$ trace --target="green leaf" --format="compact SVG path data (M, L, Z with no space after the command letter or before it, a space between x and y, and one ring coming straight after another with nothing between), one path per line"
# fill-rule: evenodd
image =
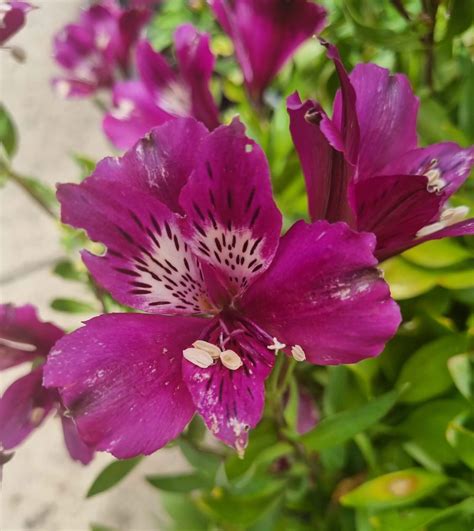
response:
M375 531L420 531L426 529L428 525L441 521L458 514L465 515L474 515L474 498L468 498L460 502L444 509L432 508L406 508L402 510L390 510L378 513L369 519ZM455 531L454 526L449 529ZM453 523L451 517L449 522Z
M72 261L65 259L58 262L54 268L53 273L67 280L78 281L83 282L87 278L85 274L77 269Z
M365 483L358 487L341 498L341 503L346 506L375 509L388 508L397 507L410 504L429 495L443 485L448 482L448 478L441 474L426 471L420 468L412 468L405 470L394 472L380 476Z
M97 523L93 523L91 524L90 525L90 531L114 531L114 529L110 527L106 526L102 524Z
M70 313L96 313L96 308L92 305L88 303L72 299L60 298L56 298L51 303L51 307L56 310L61 312Z
M86 496L88 498L105 491L108 490L117 484L123 479L138 465L142 458L141 456L130 459L117 461L110 464L100 472L89 489Z
M201 474L195 473L190 474L168 475L154 475L146 476L147 482L157 489L170 492L179 493L186 493L194 490L212 487L213 482L207 477Z
M208 451L200 450L195 447L186 440L180 437L177 442L184 456L191 465L197 470L211 477L214 477L221 462L221 459L217 456Z
M448 368L452 378L456 386L460 392L466 399L471 400L474 398L474 356L470 354L461 354L454 356L448 360Z
M172 525L163 526L159 528L174 531L209 531L208 522L204 515L198 510L194 501L190 496L162 491L160 494L160 499L166 511L173 520Z
M402 256L417 265L432 269L452 266L472 257L472 253L458 243L454 240L446 239L431 241L417 246L407 251Z
M386 261L382 264L385 280L389 283L392 296L397 300L402 300L418 296L428 291L436 285L436 279L433 275L414 266L401 258L393 258Z
M455 36L460 34L469 29L473 21L474 8L470 2L463 0L451 0L450 7L450 13L445 39L450 40Z
M450 422L446 433L446 437L449 443L454 449L459 458L472 470L474 470L474 431L468 428L474 426L473 418L470 416L470 412L464 412L456 417Z
M455 464L458 460L457 456L447 441L445 435L449 422L465 408L465 402L458 400L441 400L437 399L426 403L410 413L397 427L398 432L404 435L422 451L426 458L442 465L448 465ZM416 454L410 454L416 458Z
M77 165L79 169L80 173L80 181L91 175L94 170L96 166L96 162L83 154L76 153L72 155L74 161Z
M323 419L315 428L315 429L301 437L301 440L309 450L317 451L334 446L346 441L362 431L366 430L385 416L395 404L399 396L399 391L393 391L381 396L358 408L345 411Z
M11 116L3 104L0 103L0 145L2 145L7 155L11 158L14 154L16 150L17 146L17 135L15 125Z
M425 345L414 353L403 366L396 385L399 389L408 383L410 386L401 398L401 401L411 403L423 401L442 393L451 387L453 383L447 367L448 360L453 356L460 353L465 352L468 344L467 338L462 335L448 335Z

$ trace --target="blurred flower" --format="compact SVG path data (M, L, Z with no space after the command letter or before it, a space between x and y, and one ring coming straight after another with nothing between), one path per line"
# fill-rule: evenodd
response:
M0 306L0 371L27 362L32 363L32 370L9 386L0 399L0 449L7 450L13 449L26 439L30 433L40 426L47 416L57 410L60 414L66 447L72 459L88 464L93 456L93 450L84 444L79 437L73 420L67 417L56 390L45 389L42 384L44 363L53 344L63 336L64 332L53 324L40 321L37 316L36 309L30 305L15 307L7 304Z
M11 1L0 4L0 46L2 46L15 34L24 26L26 18L26 14L34 8L30 3L19 1Z
M66 76L53 79L53 85L60 96L65 97L82 97L91 95L99 88L112 86L118 74L127 76L130 64L131 51L139 36L141 30L149 19L150 11L141 9L122 10L113 0L108 0L92 6L81 14L77 23L67 25L54 37L54 57L56 61L66 72Z
M164 57L153 49L147 41L142 41L137 48L137 64L140 80L116 83L113 93L114 109L105 116L103 126L107 135L116 146L123 149L129 148L152 128L176 117L186 117L191 116L203 122L209 129L213 129L219 125L218 110L209 89L209 83L212 75L215 59L209 47L209 34L199 32L190 24L185 24L178 27L174 35L174 41L178 65L178 71L173 70Z
M423 148L417 147L416 121L419 102L413 93L407 78L403 74L390 75L389 71L374 64L359 64L348 77L335 46L324 43L328 48L328 55L334 61L341 85L335 99L332 120L327 116L319 104L309 100L302 103L297 93L288 98L291 133L301 162L306 182L311 220L346 221L357 230L371 232L377 236L376 257L383 260L428 240L474 233L474 219L463 220L468 211L467 207L450 208L448 201L468 177L474 161L474 147L464 149L452 142L443 142Z
M197 410L216 437L243 453L248 437L248 430L260 421L264 403L264 382L274 363L274 350L297 351L313 364L349 363L378 354L399 325L400 313L375 265L373 235L355 233L344 224L298 222L280 239L282 217L273 201L268 164L261 148L248 138L238 119L209 133L202 124L191 118L179 118L154 129L121 158L108 158L99 163L93 175L80 184L61 184L58 191L63 222L86 230L92 240L102 242L108 249L102 257L84 251L83 260L97 282L123 304L148 313L103 315L87 322L85 326L60 340L47 360L45 385L58 388L86 443L122 458L158 450L182 431Z
M237 58L243 71L245 82L252 98L260 102L264 90L295 51L305 40L322 31L326 22L326 10L312 1L304 0L209 0L210 5L223 29L233 40Z

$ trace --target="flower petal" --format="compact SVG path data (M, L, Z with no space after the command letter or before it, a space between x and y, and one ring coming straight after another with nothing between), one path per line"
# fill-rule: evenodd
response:
M53 408L55 402L53 393L42 386L42 367L38 367L33 371L15 381L4 393L0 399L0 446L7 451L19 445L35 429L41 424Z
M302 104L298 94L294 93L287 99L287 107L290 118L290 132L301 162L306 184L310 216L312 220L325 219L332 222L341 220L350 221L354 216L348 201L348 184L353 176L354 170L353 166L346 161L343 153L332 146L321 130L320 123L325 117L324 113L318 104L308 99Z
M78 461L85 465L92 461L94 454L94 450L85 444L80 437L73 419L61 415L61 420L65 445L71 458L76 461Z
M174 34L174 40L177 58L179 63L181 76L191 89L192 111L193 116L204 123L210 129L215 129L219 124L218 111L212 95L210 91L209 86L215 62L215 58L210 49L210 38L209 34L197 31L192 24L183 24L177 28Z
M232 350L239 355L243 363L241 367L235 370L228 369L220 361L207 368L201 368L183 359L183 376L198 411L205 421L211 432L218 438L227 444L236 448L239 452L243 452L247 444L249 429L255 427L261 418L264 404L264 381L270 372L275 356L263 345L247 334L237 336L227 344L226 348Z
M105 115L103 122L103 128L106 134L115 146L121 149L127 149L131 147L141 138L153 128L169 120L172 116L157 107L153 99L141 81L128 81L115 84L113 91L113 100L114 108Z
M416 122L419 103L418 98L414 95L409 82L405 75L401 74L391 75L389 71L374 64L358 64L350 75L350 81L356 93L356 102L357 114L360 130L360 142L358 164L358 178L364 178L379 174L381 169L389 162L400 157L417 146ZM343 107L340 93L336 96L334 108L334 122L339 123Z
M161 54L155 51L147 40L143 40L138 43L136 53L136 62L139 75L141 79L151 94L154 95L159 91L160 87L165 87L176 81L177 78L175 73L166 60Z
M62 205L62 221L73 226L86 229L90 238L107 246L107 253L100 257L87 252L83 252L83 260L100 285L111 292L118 301L129 306L150 312L172 314L189 314L206 312L209 308L203 278L197 262L182 237L176 215L154 197L135 188L125 186L117 182L111 182L94 175L78 185L66 184L58 186L58 197Z
M200 148L200 162L181 193L180 202L189 222L182 228L195 254L215 268L224 275L231 292L235 294L246 288L253 279L267 268L275 253L283 220L273 200L268 165L264 153L257 144L245 136L244 126L235 119L230 126L221 126L208 136Z
M38 317L36 309L33 305L27 305L16 307L10 304L1 304L0 309L0 370L8 368L39 357L46 357L55 342L63 336L64 332L53 324L41 321Z
M381 278L372 253L375 243L373 235L356 233L348 228L344 223L330 224L320 221L310 225L300 222L296 223L282 239L272 265L246 293L241 302L241 311L277 340L287 345L298 345L302 347L308 360L317 364L329 364L352 363L381 352L385 344L394 334L400 322L400 311L391 298L388 286Z
M393 254L394 250L402 248L413 240L420 229L436 220L439 214L443 201L443 196L427 190L428 179L421 175L392 175L388 176L378 176L358 181L351 190L353 201L353 207L357 214L357 230L374 233L377 238L376 255L379 260L385 259Z
M469 175L474 164L474 147L462 148L457 144L452 142L445 142L436 144L423 148L414 149L395 159L382 169L381 175L394 174L414 174L421 175L426 174L429 170L439 172L439 178L443 180L446 184L442 191L445 196L449 196L455 193L465 181Z
M125 186L133 186L155 197L169 207L172 211L182 213L178 200L182 188L196 165L200 150L200 145L209 133L201 123L191 118L180 118L168 122L156 128L145 138L121 157L108 157L98 163L94 175L105 182L118 182Z
M50 355L44 370L46 387L58 387L65 407L69 409L84 443L99 450L109 451L118 458L126 458L141 454L149 454L162 447L179 434L190 420L195 410L190 396L182 380L181 369L182 351L198 337L207 321L190 318L174 318L146 315L120 314L110 314L90 320L81 328L63 338Z
M290 2L283 0L261 0L257 2L253 0L236 0L232 3L225 0L211 0L210 4L220 24L233 40L237 57L243 71L246 82L252 94L256 99L260 99L262 92L298 47L307 39L324 28L326 21L326 12L324 8L310 1L304 0L294 0Z
M32 7L29 3L23 2L4 2L0 8L0 16L2 17L0 25L0 45L2 45L23 27L26 19L26 14Z

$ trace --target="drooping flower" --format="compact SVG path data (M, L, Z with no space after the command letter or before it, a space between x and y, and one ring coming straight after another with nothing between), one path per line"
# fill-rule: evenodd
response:
M55 411L60 415L66 447L72 459L88 464L93 456L93 450L83 443L79 437L75 424L66 414L56 390L43 387L43 367L49 352L55 342L63 336L64 332L53 324L39 321L35 307L29 305L18 307L6 304L0 306L0 371L25 363L32 363L32 371L17 380L7 388L0 399L0 450L12 450L22 442L37 428L41 425L48 415Z
M419 100L413 93L407 78L403 74L390 75L389 71L374 64L359 64L348 77L335 46L324 43L328 48L328 55L334 61L341 85L335 99L332 120L327 116L319 104L309 100L302 103L297 93L288 98L291 134L300 159L306 182L311 220L326 219L330 221L344 220L357 230L371 232L377 236L376 257L383 260L428 240L474 233L474 219L463 220L469 210L465 207L450 208L449 200L467 178L474 163L474 146L464 149L451 141L418 148L416 126Z
M209 84L214 67L215 59L210 49L208 34L200 32L190 24L183 24L176 29L174 36L174 41L178 67L177 72L170 66L164 56L154 51L148 41L142 41L137 48L137 67L140 80L116 83L113 91L114 109L105 116L103 124L104 130L113 143L119 148L126 149L130 147L154 127L176 117L193 117L203 122L209 129L213 129L219 125L218 110L209 88Z
M268 165L263 152L246 134L239 120L210 132L194 119L177 118L153 130L121 158L108 158L99 163L93 175L80 184L61 184L58 191L63 222L86 230L91 240L103 242L108 250L101 257L83 251L83 260L96 281L122 303L147 313L109 314L92 319L81 328L60 340L50 355L45 370L45 386L57 387L85 442L122 458L157 450L182 431L197 410L216 437L242 452L247 443L248 430L259 422L264 404L264 381L272 367L277 348L316 364L350 363L378 354L399 325L400 314L375 266L373 235L355 233L344 224L298 222L280 239L282 218L272 198Z
M208 0L223 30L233 39L237 59L242 69L246 85L250 95L259 102L265 89L295 51L305 40L322 31L326 22L326 9L308 0Z
M118 74L127 75L130 65L131 53L143 27L149 19L150 11L142 9L121 9L114 0L108 0L94 5L81 13L79 20L75 23L66 26L54 37L54 57L56 61L67 73L64 77L53 78L53 85L60 96L65 97L84 97L93 94L97 89L112 86Z
M8 1L0 4L0 46L2 46L24 26L27 13L35 8L30 3L21 1Z

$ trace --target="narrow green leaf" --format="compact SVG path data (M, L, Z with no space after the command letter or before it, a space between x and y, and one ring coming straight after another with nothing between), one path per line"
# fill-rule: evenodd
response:
M62 260L55 265L53 272L54 274L63 278L67 280L80 281L84 281L86 277L83 272L77 270L74 264L69 260Z
M13 120L11 116L3 104L0 104L0 145L2 145L6 153L9 157L13 156L16 150L17 144L17 135L15 126Z
M435 396L441 394L452 386L453 382L449 372L447 364L449 359L453 356L460 353L465 352L468 344L467 338L462 335L448 335L425 345L414 353L407 361L404 365L397 381L397 387L400 388L409 382L410 386L401 398L401 401L410 403L419 402Z
M142 458L141 456L130 459L117 461L110 464L105 468L100 473L94 481L87 493L86 497L90 497L110 489L117 484L123 479L138 465Z
M449 443L454 449L459 458L470 468L474 471L474 431L469 428L474 426L474 423L468 412L464 412L456 417L450 422L446 433L446 437Z
M304 435L301 440L309 450L317 451L334 446L346 441L362 431L366 430L381 419L387 414L397 401L399 395L399 391L392 391L381 396L358 408L342 412L326 418L321 421L312 431Z
M474 398L474 355L465 353L467 354L461 354L451 357L448 361L448 368L452 378L456 386L460 392L466 399L471 400Z
M56 310L61 312L70 313L96 313L96 308L92 305L88 303L71 299L61 298L56 298L51 303L51 307Z
M171 475L163 476L165 475L154 475L146 476L147 482L157 489L177 493L185 493L200 489L205 489L212 486L212 481L207 477L201 474L195 473L183 474L171 476Z
M441 474L426 471L420 468L412 468L383 475L369 481L358 487L341 498L341 503L347 506L377 509L395 507L406 505L414 502L427 496L436 490L441 486L448 482L448 478Z

